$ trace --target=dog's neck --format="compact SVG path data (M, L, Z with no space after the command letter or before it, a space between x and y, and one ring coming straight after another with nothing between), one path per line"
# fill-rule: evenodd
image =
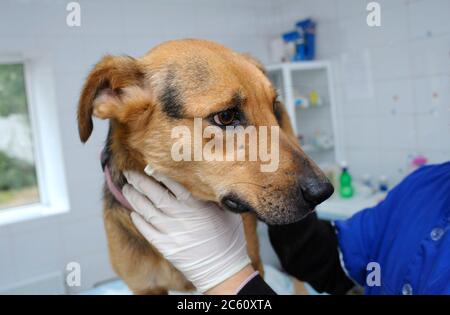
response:
M104 197L108 207L110 208L120 206L129 210L133 209L124 197L122 193L122 187L126 184L126 180L123 174L123 171L129 169L134 169L133 165L137 165L137 162L127 156L129 151L123 149L121 145L117 145L113 144L114 139L113 138L114 126L110 123L107 137L105 145L101 153L101 165L105 175Z

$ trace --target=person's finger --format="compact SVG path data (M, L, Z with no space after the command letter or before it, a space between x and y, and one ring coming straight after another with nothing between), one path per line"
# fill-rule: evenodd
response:
M144 170L144 172L148 175L153 177L158 181L164 184L173 194L178 200L183 201L184 201L188 200L191 196L191 194L184 186L168 177L163 175L156 171L149 165L147 165Z
M154 206L150 200L139 192L129 184L123 186L122 192L124 196L128 201L136 212L140 214L147 222L150 222L152 217L157 216L164 216L164 214Z
M176 200L170 195L169 191L153 178L147 176L138 172L134 171L124 171L124 175L129 183L137 190L139 191L152 201L154 205L158 208L164 207L174 202Z
M158 229L148 222L136 212L132 212L130 216L133 223L139 232L150 242L152 242L159 239L160 240L163 236L161 232Z

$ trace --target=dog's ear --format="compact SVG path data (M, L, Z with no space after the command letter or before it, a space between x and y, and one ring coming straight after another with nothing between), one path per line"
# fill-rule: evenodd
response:
M144 76L136 59L125 56L105 56L101 61L96 64L88 76L82 90L78 107L78 121L79 135L82 142L86 142L92 133L93 128L92 115L104 119L113 118L120 119L120 110L123 104L121 100L124 89L136 88L142 84Z
M258 68L262 72L266 75L267 74L264 66L260 61L250 55L251 54L245 53L241 53L240 55L249 62Z

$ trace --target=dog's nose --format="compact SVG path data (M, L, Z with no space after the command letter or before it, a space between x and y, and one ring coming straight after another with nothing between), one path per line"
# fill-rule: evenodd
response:
M313 181L315 182L310 182L304 185L301 189L305 200L315 205L317 205L329 198L334 192L334 188L331 183L327 181L321 182L317 182Z

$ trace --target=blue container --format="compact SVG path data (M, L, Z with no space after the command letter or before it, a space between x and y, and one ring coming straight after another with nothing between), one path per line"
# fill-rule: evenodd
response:
M285 33L281 36L285 42L294 42L295 44L295 55L291 57L291 61L298 61L305 60L305 58L306 48L304 39L301 34L297 31L290 31L292 32Z
M305 47L304 50L304 55L302 60L315 60L315 38L316 24L313 20L309 19L305 19L296 23L297 31L299 34L299 36L303 38L303 42Z

